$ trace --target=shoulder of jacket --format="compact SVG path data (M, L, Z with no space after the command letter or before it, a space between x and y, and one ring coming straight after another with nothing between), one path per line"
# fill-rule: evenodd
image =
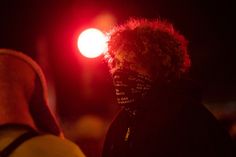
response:
M85 157L85 156L81 149L76 144L71 141L67 139L58 137L54 135L44 134L46 135L40 135L30 139L25 142L16 149L15 153L20 152L25 152L29 153L34 154L37 152L43 155L44 154L50 155L51 156L57 154L58 157L65 156L65 155L69 157L71 156L76 157Z

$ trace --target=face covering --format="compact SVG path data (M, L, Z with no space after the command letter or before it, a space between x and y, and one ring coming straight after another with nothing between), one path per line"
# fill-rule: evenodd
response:
M117 69L113 74L113 82L115 89L118 104L122 106L135 106L136 102L142 98L144 96L145 96L151 87L152 82L150 78L150 77L138 73L130 70L122 69Z

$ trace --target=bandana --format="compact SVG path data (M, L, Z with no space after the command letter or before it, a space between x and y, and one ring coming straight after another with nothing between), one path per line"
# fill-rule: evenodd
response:
M120 70L115 71L113 75L113 82L115 89L118 104L122 106L132 106L139 100L144 96L145 96L151 87L152 82L150 78L151 77L146 76L130 70L118 69Z

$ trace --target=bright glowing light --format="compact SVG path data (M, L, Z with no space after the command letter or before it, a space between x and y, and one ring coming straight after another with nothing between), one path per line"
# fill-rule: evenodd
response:
M105 50L106 52L107 46L106 37L104 33L103 34L100 30L93 28L89 28L91 29L87 29L80 34L78 39L77 41L77 45L82 55L89 58L94 58L100 56Z

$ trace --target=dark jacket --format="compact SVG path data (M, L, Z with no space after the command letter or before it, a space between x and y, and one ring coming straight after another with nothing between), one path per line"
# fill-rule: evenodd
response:
M233 157L232 150L232 142L229 135L210 112L201 104L201 95L198 89L188 81L184 80L185 81L179 81L167 85L155 86L145 98L137 101L136 107L132 108L123 108L112 123L107 134L106 139L104 144L103 157L182 157Z

